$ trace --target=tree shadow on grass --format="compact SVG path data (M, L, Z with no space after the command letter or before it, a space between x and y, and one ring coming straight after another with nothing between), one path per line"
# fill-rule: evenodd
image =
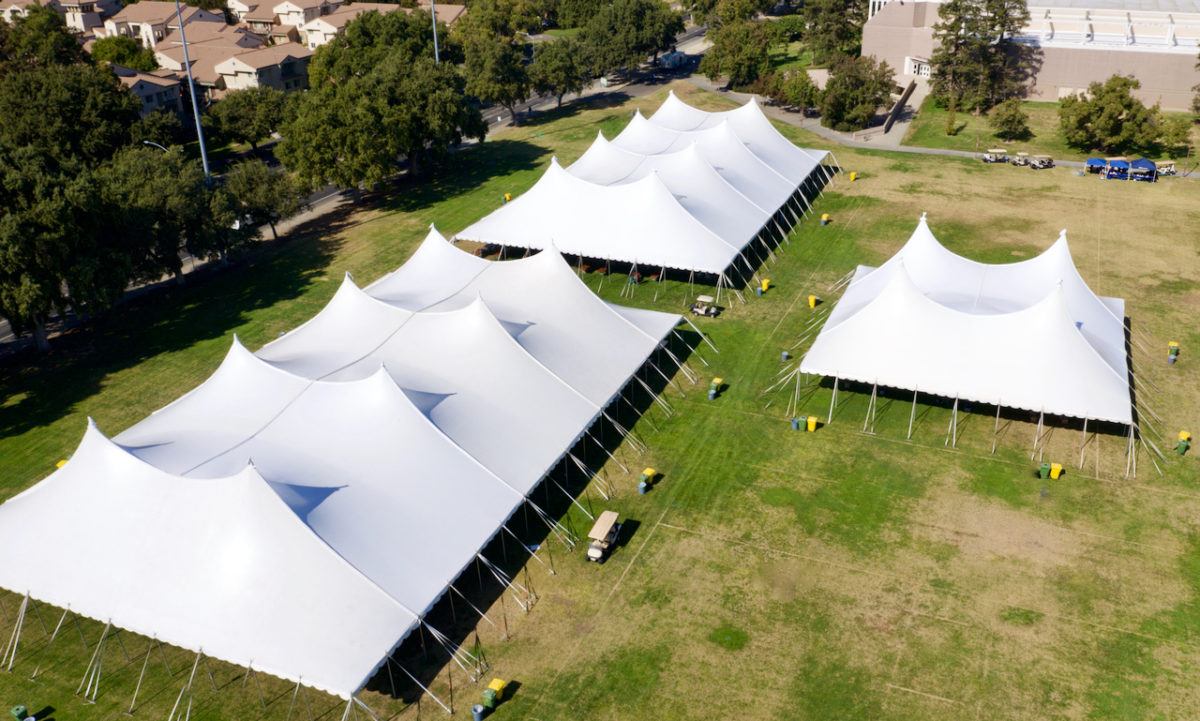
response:
M608 93L567 101L560 107L536 112L522 119L520 127L533 128L551 124L561 120L575 116L585 111L611 108L619 106L630 100L631 96L622 91Z
M185 286L166 284L132 293L116 307L68 330L53 340L50 352L41 355L30 349L0 359L0 375L4 380L4 400L0 401L0 436L16 435L54 422L102 389L106 378L162 353L184 349L202 341L226 336L248 320L250 312L298 297L324 272L340 248L339 232L351 223L352 208L344 206L298 227L282 240L264 243L245 257L225 266L215 263L189 274Z
M411 212L425 209L459 195L473 191L492 178L538 167L550 150L521 140L498 140L474 145L452 154L430 175L413 179L404 173L397 178L393 193L380 201L380 207L388 211Z

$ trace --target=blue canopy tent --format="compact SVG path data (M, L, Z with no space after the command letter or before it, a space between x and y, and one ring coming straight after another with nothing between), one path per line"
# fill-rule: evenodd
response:
M1098 158L1088 158L1085 163L1087 171L1091 173L1098 173L1102 172L1106 165L1105 160Z
M1106 159L1105 179L1118 179L1127 180L1129 174L1130 166L1129 162L1123 159Z
M1157 178L1157 167L1155 163L1145 158L1141 158L1133 161L1130 165L1130 179L1147 182L1155 182Z

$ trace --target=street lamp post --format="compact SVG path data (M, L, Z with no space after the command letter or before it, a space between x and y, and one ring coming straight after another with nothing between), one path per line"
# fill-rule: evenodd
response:
M431 0L431 11L433 30L433 35L435 55L435 63L440 64L440 58L438 44L437 28L436 9L436 0Z
M183 19L179 0L175 0L178 21L184 58L184 66L186 71L193 109L194 118L206 182L211 179L207 157L205 142L202 130L194 81L190 65Z
M160 144L148 140L144 140L141 142L145 145L153 146L165 152L169 152L168 148L167 148Z

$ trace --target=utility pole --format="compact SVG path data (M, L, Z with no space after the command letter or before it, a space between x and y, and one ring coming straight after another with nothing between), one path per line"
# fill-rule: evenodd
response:
M206 183L211 183L211 177L208 163L205 143L200 118L193 76L188 53L181 8L179 0L175 0L178 21L184 57L184 67L187 75L193 113Z
M433 35L435 55L435 63L440 64L440 57L438 45L436 9L436 0L431 0L431 11L433 30Z

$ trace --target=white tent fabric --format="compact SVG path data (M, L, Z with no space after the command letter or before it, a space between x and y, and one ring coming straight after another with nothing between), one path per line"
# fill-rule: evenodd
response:
M779 133L764 114L754 98L740 107L728 111L714 112L703 111L692 107L680 100L671 91L663 105L650 117L650 122L661 127L679 131L705 130L727 121L734 132L752 152L798 185L804 181L830 154L825 151L806 149L793 144Z
M543 250L553 245L565 253L633 262L648 267L660 267L720 274L738 257L742 246L732 244L699 221L681 205L655 172L633 183L610 186L594 184L571 175L553 159L545 174L528 191L457 234L458 239Z
M499 264L458 251L433 230L409 263L363 293L348 277L318 316L252 355L235 339L223 363L206 382L110 441L91 426L73 459L50 477L0 507L9 541L0 545L0 586L175 644L349 698L364 683L593 422L680 319L677 315L619 308L603 302L587 289L555 251ZM488 299L503 310L503 320L491 314Z
M675 153L641 156L641 163L631 170L626 167L628 152L612 148L604 139L597 139L590 149L575 163L566 170L574 176L601 185L617 185L636 181L652 173L656 173L682 206L694 217L707 227L713 230L731 245L740 247L753 238L768 221L776 208L764 209L756 204L722 177L701 155L693 144Z
M680 320L678 315L612 305L601 300L584 285L558 252L542 252L527 258L502 262L484 261L454 247L432 228L422 245L404 266L368 287L367 292L378 299L411 310L448 310L460 308L480 297L519 344L536 360L596 405L604 408ZM457 280L441 289L421 285L423 279L441 273Z
M567 168L571 173L596 183L609 184L642 177L655 156L669 156L692 147L727 182L761 209L771 212L785 204L796 189L792 182L764 163L739 140L725 122L711 129L694 133L677 133L652 126L652 134L665 133L672 138L664 150L648 153L632 148L625 147L616 141L608 141L601 133L581 158ZM649 124L644 119L635 119L630 127L636 123ZM628 128L622 135L633 140Z
M1035 258L1008 264L986 264L964 258L947 249L934 237L923 215L910 239L892 258L876 269L860 267L852 284L853 292L847 292L831 313L830 322L834 324L855 312L878 293L889 281L895 267L902 263L915 284L924 294L941 304L967 313L978 314L1006 313L1026 308L1041 301L1057 285L1061 283L1065 303L1080 332L1113 369L1124 376L1127 368L1124 340L1124 300L1115 298L1103 298L1094 294L1081 277L1072 259L1064 230L1050 248Z
M170 474L148 465L107 439L89 422L88 430L71 460L48 478L0 506L5 542L0 544L0 585L98 620L238 665L247 666L347 698L362 686L394 646L417 621L417 617L336 554L307 528L250 465L224 477L193 479Z
M218 477L251 462L302 519L337 552L406 607L423 615L524 499L522 493L501 481L433 426L382 367L366 379L348 382L315 382L271 422L245 442L206 462L189 475L196 477ZM422 549L404 553L399 549Z
M1040 412L1129 424L1132 412L1124 360L1115 369L1109 356L1124 336L1110 334L1117 327L1104 318L1111 308L1094 296L1074 271L1063 239L1039 258L1006 266L984 266L953 255L936 243L923 220L913 238L900 254L876 270L861 266L800 365L803 372Z
M332 381L347 381L366 378L382 365L429 419L466 452L523 493L531 491L599 413L599 408L551 373L519 346L480 300L459 310L416 314L380 347L349 366L339 367L333 354L326 356L315 350L300 363L273 363L287 371Z
M800 188L828 172L820 167L828 152L802 150L781 135L753 101L736 110L713 114L688 107L672 95L649 121L637 112L629 124L611 143L599 136L591 148L565 172L556 161L529 191L457 234L457 239L544 250L552 244L565 253L624 262L646 267L704 272L721 276ZM743 256L746 270L753 270Z

